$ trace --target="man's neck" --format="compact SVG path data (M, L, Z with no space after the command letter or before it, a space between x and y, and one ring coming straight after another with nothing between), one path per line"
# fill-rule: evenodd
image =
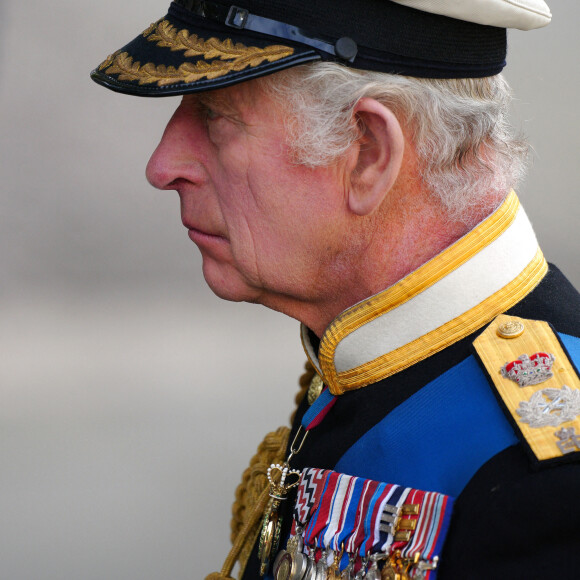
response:
M420 207L416 204L410 204L397 211L392 211L382 220L378 220L373 234L364 254L357 256L356 267L340 273L341 283L329 281L336 289L333 299L313 310L308 322L300 318L299 319L321 337L328 326L342 311L395 284L442 252L471 230L471 227L460 220L451 220L446 213L438 210L431 204L425 204ZM486 214L480 217L485 220Z

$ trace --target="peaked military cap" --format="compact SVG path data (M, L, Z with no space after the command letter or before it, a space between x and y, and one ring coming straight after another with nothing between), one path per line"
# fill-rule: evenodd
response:
M455 78L484 77L499 73L505 65L507 28L533 29L549 24L552 15L543 0L372 0L237 0L234 6L230 0L173 0L167 14L122 48L111 55L90 74L96 82L118 92L144 96L167 96L216 89L306 63L321 60L338 62L352 68L427 78Z

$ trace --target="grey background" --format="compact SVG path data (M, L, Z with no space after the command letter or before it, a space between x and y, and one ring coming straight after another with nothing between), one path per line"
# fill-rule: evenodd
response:
M144 165L177 101L129 98L105 91L88 80L90 69L164 13L166 5L158 0L79 2L56 0L52 2L4 0L0 8L0 173L2 188L0 208L0 579L38 580L201 578L220 567L228 545L230 504L240 474L264 434L287 421L303 361L296 322L257 306L221 302L204 287L198 254L181 225L176 194L155 192L144 180ZM530 137L537 153L528 179L519 191L546 253L579 287L577 176L580 120L578 110L579 4L570 1L552 0L554 21L548 28L530 33L511 33L508 75L518 98L515 120Z

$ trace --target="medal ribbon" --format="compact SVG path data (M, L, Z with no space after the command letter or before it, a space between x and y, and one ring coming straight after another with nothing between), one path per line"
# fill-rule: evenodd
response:
M357 515L352 532L348 541L345 546L346 551L349 553L354 554L358 552L359 548L365 539L365 521L367 513L371 510L370 505L374 496L376 489L380 483L369 480L364 480L364 491L360 498L357 508ZM361 478L353 478L357 479Z
M421 509L417 521L417 526L411 540L406 547L402 550L403 556L411 557L417 552L421 553L422 557L430 560L441 551L442 545L448 529L454 498L439 493L431 492L425 492L422 501Z
M382 512L382 505L390 495L393 487L392 484L380 483L376 488L364 521L364 540L360 546L359 555L363 556L372 553L372 549L379 537L379 532L375 523L378 517Z
M357 486L355 481L347 475L341 475L341 483L346 492L345 496L342 500L338 495L333 498L333 506L332 515L325 529L318 539L319 547L329 546L336 550L338 550L342 541L344 540L344 535L352 527L354 519L356 515L356 500L352 501L360 494L360 484Z
M314 428L319 425L336 402L336 396L332 395L327 386L318 397L312 404L308 410L304 415L301 422L302 427L307 431Z
M304 543L311 545L316 545L316 540L320 534L327 526L331 513L333 500L335 496L337 487L338 487L341 474L334 472L328 471L324 474L325 478L324 484L318 488L321 492L315 499L313 507L314 511L309 519L308 524L304 532ZM323 502L322 498L327 498Z
M379 534L379 547L377 551L390 553L394 543L394 531L397 515L406 501L409 494L412 490L395 484L394 488L388 502L382 506L381 514L375 524ZM374 546L375 550L378 547Z
M418 552L422 559L429 561L440 554L448 527L454 499L441 493L423 491L342 474L329 470L308 468L302 471L294 514L295 519L303 524L308 522L303 537L305 544L315 548L325 549L330 548L337 552L356 554L363 558L377 552L390 553L399 549L403 557L412 559ZM407 530L409 537L405 540L394 538L399 529ZM434 578L434 571L427 570L424 578ZM413 521L417 524L401 524L405 521Z
M305 469L302 473L301 483L298 492L297 500L295 504L293 513L294 521L302 524L306 523L309 513L320 493L317 493L319 486L326 486L328 482L326 480L324 471L317 469ZM301 423L301 427L306 433L303 438L302 442L310 430L319 425L334 405L336 401L336 397L331 394L327 386L325 388L303 416ZM296 433L295 440L298 438L299 433ZM291 455L295 454L294 450Z

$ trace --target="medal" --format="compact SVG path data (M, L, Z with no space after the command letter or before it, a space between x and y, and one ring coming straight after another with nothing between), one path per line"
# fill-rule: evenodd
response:
M309 564L308 559L302 552L303 546L303 540L301 534L301 528L297 527L296 534L289 539L287 545L287 549L280 551L273 565L273 572L274 580L302 580L306 573Z
M318 576L317 575L317 568L314 559L307 558L307 569L303 580L317 580Z
M400 580L400 576L397 574L390 561L387 561L383 568L381 572L381 577L380 575L381 580L396 580L396 579Z
M270 499L263 521L259 541L258 556L261 561L260 571L261 575L265 574L269 566L270 558L271 554L277 549L281 525L276 503Z
M365 580L381 580L381 573L378 568L377 559L371 557L372 563L371 567L367 570L366 574L364 577Z
M302 580L310 566L308 558L303 553L291 553L284 550L279 553L273 568L274 580Z
M335 552L334 556L334 560L332 564L328 569L327 574L327 580L340 580L340 561L342 557L342 552Z
M289 490L299 484L300 471L290 469L288 461L281 464L274 464L269 467L267 473L268 480L270 484L270 499L263 519L258 548L258 556L260 559L260 575L265 575L269 568L270 564L271 556L277 552L280 538L280 534L282 523L282 518L279 512L281 502L285 500ZM293 454L291 452L289 460Z
M290 447L290 452L286 461L282 464L273 464L268 468L267 475L270 486L270 500L266 509L262 522L258 546L258 556L260 560L260 575L263 576L268 572L273 554L277 554L282 523L282 518L279 512L280 505L285 500L289 490L298 485L301 475L301 471L290 469L290 461L301 449L310 429L318 425L336 402L336 398L326 389L318 398L303 417L302 424L298 430ZM281 554L279 563L280 574L286 574L289 565L288 574L292 573L293 554L286 551L290 555ZM300 435L303 429L305 431L297 448L296 446ZM288 578L294 580L293 576L289 575ZM301 576L296 580L303 580Z

